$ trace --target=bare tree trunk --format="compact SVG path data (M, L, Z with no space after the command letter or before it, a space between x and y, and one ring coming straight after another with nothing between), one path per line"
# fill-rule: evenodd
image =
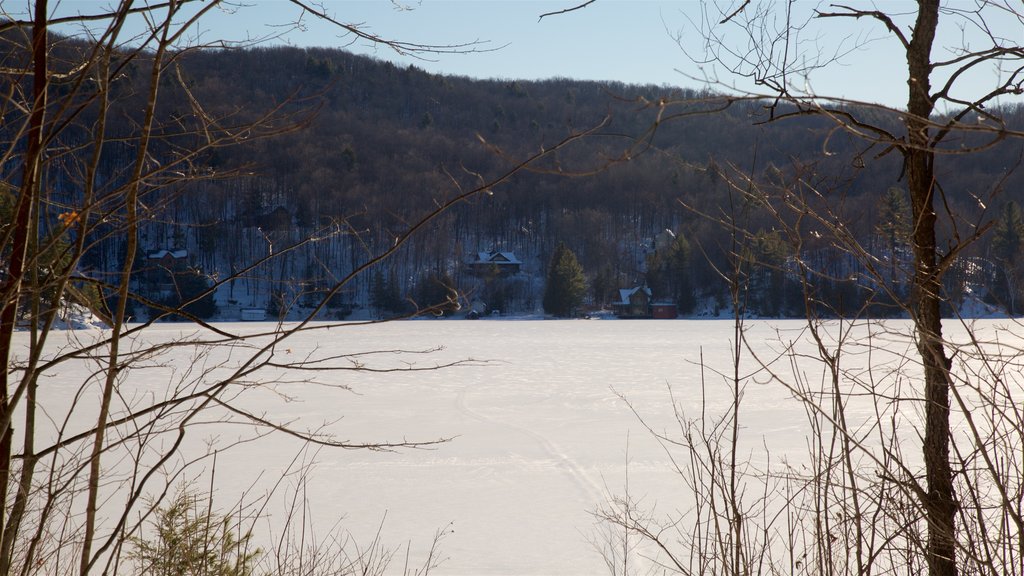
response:
M920 0L918 15L912 38L907 46L908 82L907 148L904 157L914 221L913 241L914 267L912 306L919 350L925 374L925 432L923 450L928 493L925 497L924 508L928 526L927 560L931 576L954 576L957 572L955 557L954 523L957 506L953 489L952 472L949 460L949 435L950 425L949 374L951 364L943 345L940 310L942 285L938 261L934 204L934 154L928 130L928 121L934 106L930 94L931 52L939 17L939 0Z
M161 38L153 55L148 94L133 174L127 189L124 203L126 228L126 255L119 274L118 300L114 314L108 359L101 400L89 463L89 474L83 542L80 567L82 576L87 576L96 558L91 554L97 521L98 495L102 473L101 462L110 409L117 381L123 368L120 356L120 339L127 320L127 303L130 292L131 273L138 246L139 219L138 212L138 199L148 152L165 54L169 44L168 30L178 7L172 2L166 19L161 25Z
M45 115L47 83L47 0L36 0L32 41L33 77L33 106L30 118L23 180L15 214L13 240L7 279L1 292L5 300L0 316L0 401L0 420L3 424L0 434L0 497L6 498L9 483L13 436L11 421L14 405L9 389L11 346L19 301L19 293L25 269L25 260L28 255L29 232L33 210L38 198L39 174L43 150L42 141L42 131ZM10 556L0 553L0 576L10 572ZM0 512L0 542L8 536L3 533L7 519L5 507Z

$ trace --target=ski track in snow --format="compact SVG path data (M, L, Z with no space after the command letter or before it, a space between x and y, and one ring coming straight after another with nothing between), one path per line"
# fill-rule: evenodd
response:
M462 414L481 423L505 428L531 438L541 449L548 456L557 463L558 468L562 470L573 482L588 502L600 502L606 498L605 492L598 483L567 454L561 450L547 438L536 432L520 425L498 420L480 413L469 407L466 401L466 397L470 387L468 385L461 388L456 398L456 409Z

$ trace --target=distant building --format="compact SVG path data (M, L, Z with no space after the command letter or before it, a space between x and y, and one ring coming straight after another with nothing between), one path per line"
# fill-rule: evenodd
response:
M613 309L616 315L620 318L650 318L652 313L651 310L651 289L645 286L619 290L619 300L612 303Z
M187 270L189 261L187 249L163 249L147 253L146 258L141 274L144 279L161 287L168 287L173 285L173 276Z
M676 240L676 235L669 229L665 229L654 238L654 250L657 252L662 252L670 248Z
M244 308L240 310L240 319L243 321L264 321L266 318L266 310L259 308Z
M651 304L651 316L655 319L674 319L678 317L678 308L676 303L659 301Z
M156 251L147 253L147 263L150 265L159 265L169 269L174 269L180 265L183 269L187 261L189 251L182 249L175 250L163 249Z
M497 269L500 275L511 275L519 273L523 263L517 258L513 252L489 251L491 252L480 252L476 254L476 258L468 263L472 272L477 275L486 275L490 270Z

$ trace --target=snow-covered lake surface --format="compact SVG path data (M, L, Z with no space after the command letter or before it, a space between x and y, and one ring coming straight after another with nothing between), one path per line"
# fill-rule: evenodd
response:
M428 547L437 529L452 528L439 546L445 560L435 574L607 574L599 549L604 541L592 513L609 495L623 493L628 470L629 493L646 507L669 513L686 507L685 484L673 473L671 460L638 419L637 413L655 430L677 430L672 397L686 416L723 415L732 403L727 378L736 334L730 321L423 321L343 326L296 335L279 348L279 359L290 359L398 349L416 351L444 347L430 354L392 354L363 358L368 367L426 367L472 358L472 364L429 371L302 373L248 390L238 398L242 406L271 420L304 428L324 427L338 439L357 442L452 439L431 449L384 452L322 448L305 488L308 508L320 536L340 526L367 543L383 522L382 539L394 546L411 541L413 562ZM780 384L762 374L747 380L743 401L743 459L763 460L766 443L775 462L786 456L797 458L805 451L806 419L804 410ZM217 496L228 501L252 485L279 479L303 446L293 439L277 435L232 447L217 456ZM776 358L789 341L804 339L802 321L758 321L747 323L747 341L762 359ZM188 348L160 360L160 367L138 372L121 386L122 394L137 397L165 389L172 370L196 364ZM854 371L898 362L912 349L909 341L887 333L874 342L892 355L849 355L846 366ZM247 426L210 424L195 429L192 446L198 451L209 438L224 444L253 434ZM53 405L70 402L82 374L70 369L47 381ZM182 333L177 325L164 324L146 332L148 341L172 340ZM269 325L235 324L224 328L255 332ZM808 361L805 376L820 377L821 368ZM788 359L773 364L781 373L791 369ZM890 330L908 330L905 322L891 322ZM741 372L754 372L754 362L748 359ZM300 382L310 377L325 385Z

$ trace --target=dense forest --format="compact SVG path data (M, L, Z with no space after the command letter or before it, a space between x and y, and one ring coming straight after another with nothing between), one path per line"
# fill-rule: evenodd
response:
M328 286L390 247L423 218L466 190L500 180L485 193L445 209L406 240L398 253L359 276L323 310L322 317L343 318L351 314L396 315L450 300L438 313L534 313L541 310L548 264L560 243L573 252L585 274L587 291L577 312L610 308L622 289L647 286L654 300L675 302L683 315L717 315L739 301L749 315L798 316L808 313L807 300L819 314L892 314L891 300L905 294L910 220L896 155L864 146L824 117L798 114L768 102L672 88L555 79L530 81L442 76L332 49L262 48L181 53L165 76L158 121L163 135L152 149L152 163L166 162L205 134L190 129L197 114L225 126L241 126L272 111L301 126L276 136L213 151L189 161L191 171L231 174L190 184L150 182L145 202L148 213L136 259L135 291L154 301L174 297L166 273L191 278L196 291L231 276L192 311L197 315L237 319L243 309L263 309L273 316L308 309ZM996 231L958 255L946 282L950 302L964 309L1016 312L1024 225L1017 206L1022 200L1021 143L1008 143L970 156L947 155L940 170L942 203L965 227L942 231L951 237L983 225ZM136 88L145 65L128 61L119 79L99 174L112 185L125 177L134 153L116 137L135 131L144 93ZM100 226L81 264L81 274L101 279L124 261L125 241ZM78 174L54 161L46 182L50 206L40 214L41 230L55 226L68 200L82 193ZM530 155L587 130L589 134L539 162L519 167ZM26 60L24 47L8 37L0 57L7 67ZM997 112L1009 126L1024 127L1024 107L1010 105ZM898 125L895 111L862 109L875 125ZM84 103L73 118L85 141L94 103ZM509 255L521 263L511 270L480 264L489 255ZM289 251L268 266L241 267L283 247ZM13 160L1 166L4 181L16 183L20 169ZM53 53L88 50L83 42L67 39ZM855 238L866 253L853 253L836 235ZM815 225L795 224L809 210L818 215ZM72 129L63 134L70 154L78 144ZM145 306L136 302L136 316L146 316ZM955 145L973 146L968 137Z

